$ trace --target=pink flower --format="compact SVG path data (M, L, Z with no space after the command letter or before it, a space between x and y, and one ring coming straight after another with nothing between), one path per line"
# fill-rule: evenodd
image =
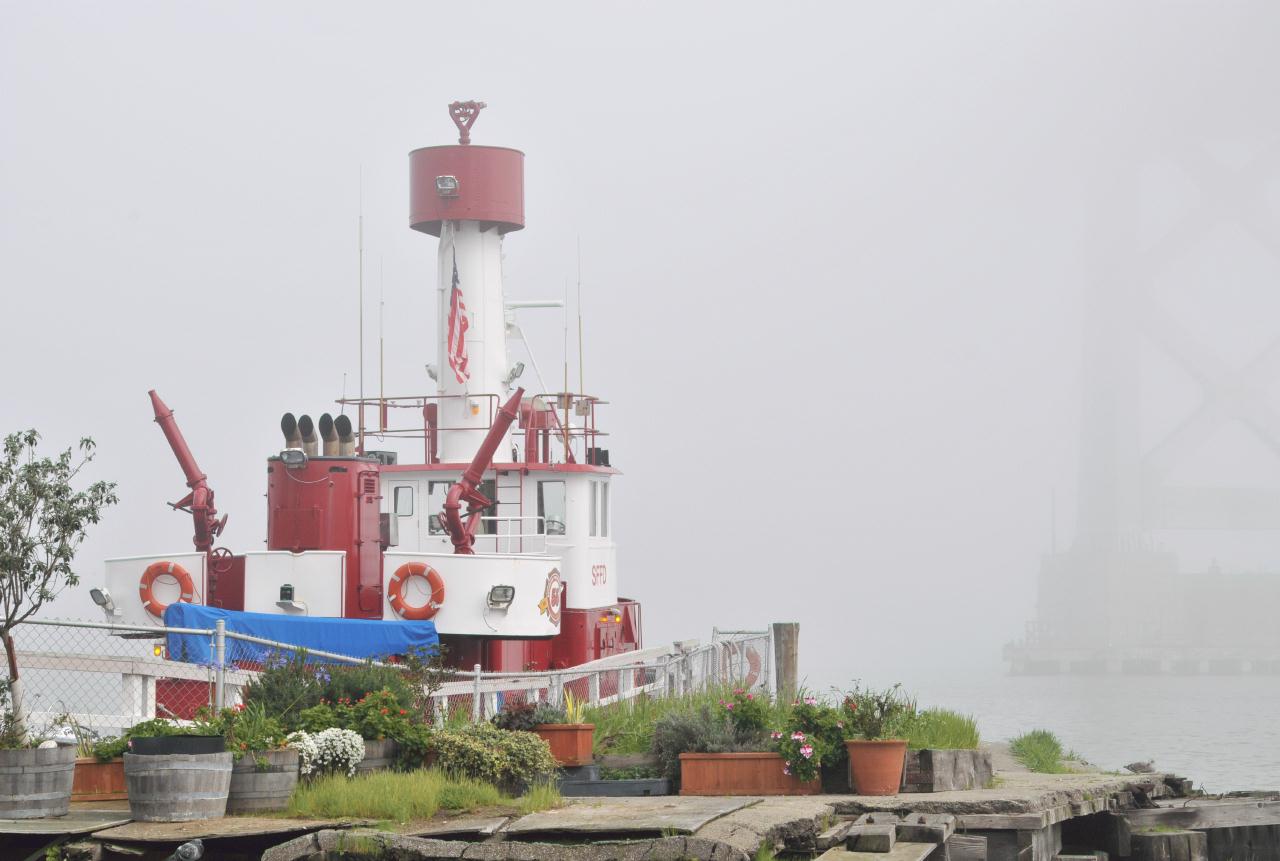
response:
M812 696L806 696L804 699L804 703L807 705L817 705L817 698Z
M733 710L735 704L731 702L727 702L726 704L725 702L725 708L729 710Z
M744 689L739 688L732 691L736 695L740 695L745 693Z
M800 747L799 751L802 756L807 759L812 757L815 749L810 745L806 744Z
M806 737L804 733L800 731L796 731L791 734L791 739L795 741L805 741Z
M837 721L836 724L839 729L843 729L844 727L844 722L842 721Z
M783 738L783 733L779 731L773 731L770 736L772 740L777 740Z
M747 695L746 693L746 698L749 702L754 700L754 698L753 694L748 693Z
M783 771L784 775L790 776L791 775L791 771L788 763L788 765L784 766L784 767Z

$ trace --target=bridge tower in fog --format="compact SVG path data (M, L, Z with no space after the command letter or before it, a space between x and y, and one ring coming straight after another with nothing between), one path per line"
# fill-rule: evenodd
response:
M1190 145L1164 152L1103 190L1085 245L1097 256L1096 277L1086 292L1080 454L1075 537L1068 550L1045 557L1040 575L1036 617L1022 640L1005 648L1013 672L1280 672L1280 559L1260 559L1246 571L1206 564L1188 571L1160 538L1192 529L1223 543L1225 535L1271 530L1280 538L1280 482L1234 481L1212 474L1187 480L1187 470L1214 436L1234 426L1262 445L1254 460L1280 459L1280 416L1271 395L1280 391L1280 200L1280 144L1241 154ZM1177 368L1199 393L1195 405L1175 419L1154 419L1146 401L1153 393L1152 355ZM1208 321L1226 293L1244 289L1271 293L1265 304L1244 305L1249 332L1267 331L1250 350L1241 351L1240 329ZM1170 284L1189 289L1194 300L1173 308ZM1258 468L1276 474L1275 464L1257 463ZM1265 326L1257 326L1257 315L1271 315Z

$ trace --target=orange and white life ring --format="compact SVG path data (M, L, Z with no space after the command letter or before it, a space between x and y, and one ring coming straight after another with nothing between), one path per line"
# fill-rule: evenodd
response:
M190 603L194 600L194 581L186 569L178 563L166 561L158 561L148 566L142 575L139 586L141 599L147 612L162 620L167 605L157 600L154 594L154 584L161 576L171 576L177 581L180 591L179 601Z
M407 620L427 620L433 618L445 601L445 588L443 580L439 572L424 563L415 561L406 563L397 568L390 579L388 591L390 604L397 614ZM422 577L426 579L431 589L431 594L426 604L414 605L407 603L404 597L404 588L407 581L414 577Z

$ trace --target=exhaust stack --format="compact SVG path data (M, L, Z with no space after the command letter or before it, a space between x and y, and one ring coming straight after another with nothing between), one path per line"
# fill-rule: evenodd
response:
M297 421L292 413L286 412L282 417L280 424L285 443L285 449L294 449L301 448L301 439L299 434Z
M309 457L319 454L319 439L316 434L313 422L309 415L304 414L298 420L298 431L301 437L302 447L305 454Z
M335 456L339 454L339 446L338 437L334 427L334 421L332 415L326 412L320 418L318 424L319 433L323 442L322 451L324 456Z
M350 419L345 415L339 415L334 421L334 427L338 437L338 455L343 456L354 456L356 448L356 439Z

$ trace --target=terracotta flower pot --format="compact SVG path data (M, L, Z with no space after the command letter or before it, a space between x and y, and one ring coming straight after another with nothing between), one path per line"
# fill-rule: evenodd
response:
M860 795L883 796L897 794L902 781L907 745L906 740L890 740L869 741L853 740L845 742L849 758L851 780L855 793Z
M75 759L71 799L73 802L86 801L125 800L127 796L122 758L116 758L103 763L92 756Z
M590 764L593 760L593 742L594 724L543 724L535 727L534 732L548 743L553 757L561 766L574 767Z
M821 793L821 782L818 778L805 782L784 773L784 761L779 754L768 752L741 752L737 753L680 753L681 783L680 795L733 796L774 795L815 795Z

